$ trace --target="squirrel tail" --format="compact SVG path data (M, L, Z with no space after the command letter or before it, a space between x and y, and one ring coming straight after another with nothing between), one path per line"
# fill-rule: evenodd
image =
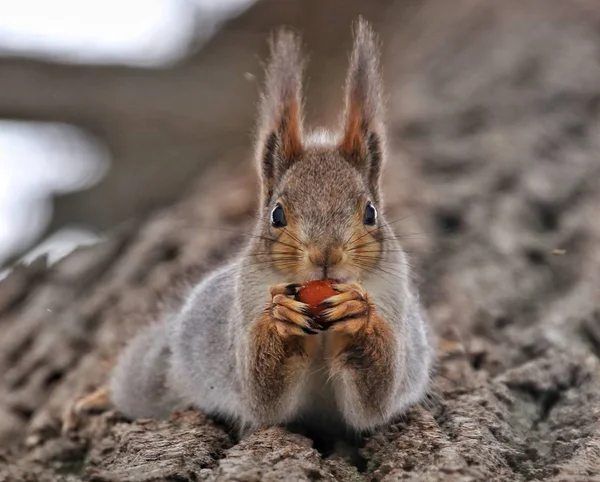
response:
M170 385L169 375L170 359L171 354L166 335L166 324L163 322L154 324L146 328L135 337L122 353L110 381L110 395L113 406L124 415L130 418L166 418L182 404L176 397L175 392Z

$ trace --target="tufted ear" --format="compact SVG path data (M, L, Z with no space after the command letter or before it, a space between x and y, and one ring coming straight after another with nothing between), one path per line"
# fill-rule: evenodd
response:
M346 82L346 97L344 119L344 132L339 148L342 155L364 175L374 195L379 196L379 180L382 166L385 136L383 118L382 83L379 68L379 51L376 37L368 23L364 19L360 18L357 23L355 29L353 50Z
M270 59L266 69L265 87L260 99L259 122L259 134L257 144L257 153L263 185L263 202L269 203L275 187L285 173L296 161L302 152L302 108L301 101L302 75L304 63L301 53L300 40L293 32L281 30L270 40Z

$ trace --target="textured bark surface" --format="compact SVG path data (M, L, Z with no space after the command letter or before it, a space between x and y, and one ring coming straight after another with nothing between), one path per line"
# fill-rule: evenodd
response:
M404 219L394 225L413 259L422 294L439 339L440 362L428 402L411 410L403 419L359 442L359 459L342 450L332 454L319 453L310 439L276 428L264 429L237 443L219 424L195 412L177 414L168 422L140 421L128 424L111 412L88 418L71 437L60 436L60 416L69 400L102 384L116 353L139 327L174 307L188 285L208 270L234 254L250 224L257 186L250 163L224 162L209 169L181 202L114 231L106 243L80 249L51 267L42 260L17 269L0 284L0 480L58 481L263 480L433 481L600 480L600 106L600 14L592 2L503 2L503 8L475 3L468 16L450 12L434 15L426 8L413 17L409 27L387 35L386 77L402 80L390 91L390 156L384 181L390 219ZM404 49L403 62L394 62L395 48Z

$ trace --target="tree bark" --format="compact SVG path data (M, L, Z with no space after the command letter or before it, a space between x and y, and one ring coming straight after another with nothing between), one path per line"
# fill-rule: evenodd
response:
M50 267L42 260L16 268L0 285L0 480L76 481L243 480L452 481L599 480L600 468L600 171L600 72L599 11L592 2L529 1L471 2L469 10L433 5L413 13L405 29L384 32L386 73L389 97L390 142L384 189L387 213L409 252L432 325L439 338L440 358L429 401L411 409L405 417L361 441L353 454L320 452L312 440L277 427L261 430L238 442L215 421L195 412L176 414L168 421L125 422L111 412L88 418L70 438L60 434L60 417L69 400L103 384L116 354L137 329L175 307L192 282L235 253L251 225L257 183L250 163L231 158L209 165L183 200L115 229L104 243L80 249Z

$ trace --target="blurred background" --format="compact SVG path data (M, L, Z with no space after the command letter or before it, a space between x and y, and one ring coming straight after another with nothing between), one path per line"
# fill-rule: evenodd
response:
M188 138L178 142L180 127L168 127L170 122L190 122L185 130L192 132L202 114L190 117L190 108L181 113L177 105L169 105L171 97L178 96L178 106L202 87L202 77L189 59L212 37L224 21L243 12L252 0L120 0L80 2L69 0L1 0L0 5L0 69L3 75L0 130L0 267L22 257L29 260L46 251L53 262L78 245L98 241L106 229L173 198L174 194L206 158L201 145ZM144 145L151 137L153 146Z
M416 411L417 421L371 439L368 469L376 479L450 480L454 469L465 480L587 480L599 472L600 337L600 0L0 0L0 274L0 412L0 480L61 480L88 467L94 480L121 480L134 469L136 480L205 480L204 461L179 456L167 475L140 475L144 458L157 460L146 431L116 423L112 455L103 423L76 443L60 436L60 418L75 396L102 385L116 353L137 329L168 312L196 279L230 256L250 224L257 191L252 162L256 105L269 33L284 24L300 31L310 60L306 72L306 125L337 127L354 20L360 15L371 21L382 40L382 64L387 101L388 153L384 180L385 210L408 253L433 330L443 339L433 416ZM3 447L16 445L27 441L17 458L27 474L2 478ZM16 260L30 259L47 252L50 268L44 259L7 271ZM256 445L250 444L231 455L235 467ZM201 448L190 445L190 453L205 454L207 445L194 435ZM212 454L222 454L224 447L211 434ZM167 445L161 428L158 445L161 456ZM57 262L65 254L82 244L90 244ZM228 455L205 466L227 463ZM51 466L61 474L46 478ZM97 478L99 466L110 472Z
M308 121L330 124L337 119L352 20L360 13L373 22L384 43L384 66L392 116L390 143L422 157L435 151L431 164L447 163L445 170L469 168L472 159L501 148L507 156L521 157L528 151L504 142L510 125L524 121L523 99L540 104L552 118L566 106L570 132L576 137L586 129L585 120L573 118L573 107L593 116L598 108L598 6L592 0L546 1L425 0L328 0L100 0L0 0L0 263L0 267L47 252L52 262L77 245L96 242L110 229L129 219L140 217L180 196L209 163L250 161L254 110L268 33L280 24L290 25L302 32L311 60L308 73ZM529 134L516 127L515 144L525 135L539 135L539 144L546 143L554 128L529 126ZM483 131L487 134L474 143L472 138Z

